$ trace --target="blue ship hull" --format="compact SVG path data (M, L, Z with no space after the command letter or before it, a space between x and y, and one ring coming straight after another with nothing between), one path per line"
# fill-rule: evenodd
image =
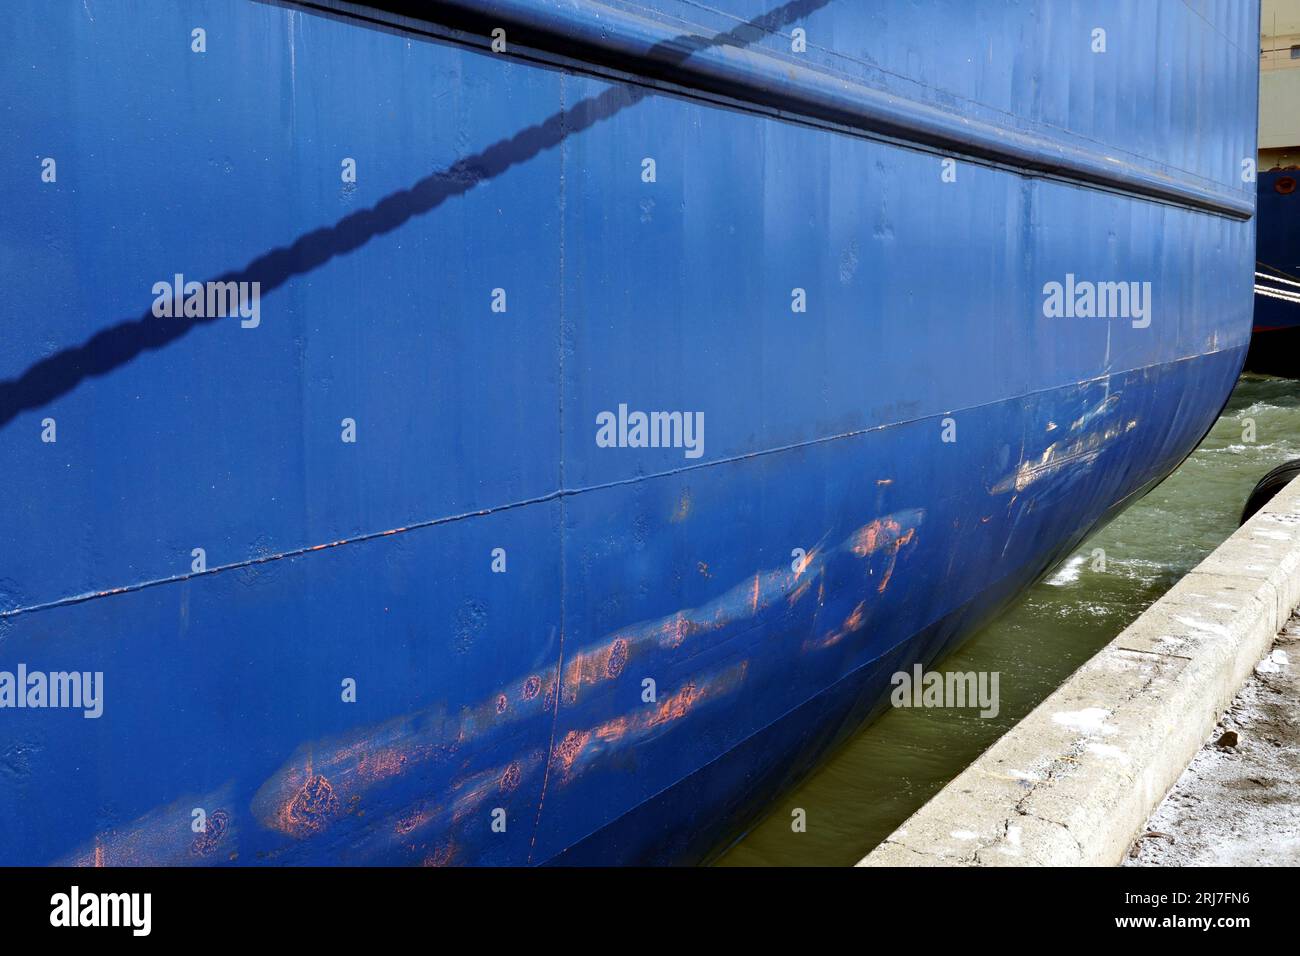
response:
M1300 286L1286 284L1300 280L1300 169L1279 169L1260 172L1258 186L1258 215L1257 258L1259 271L1272 278L1259 282L1264 288L1292 294L1300 293ZM1246 364L1250 370L1290 377L1300 376L1300 304L1277 296L1256 294L1253 333Z
M1254 192L1240 180L1240 158L1254 156L1257 12L1250 3L935 4L735 1L724 14L678 0L512 0L420 5L420 21L396 4L211 2L19 3L0 11L6 215L0 225L7 290L0 360L0 671L101 673L102 715L49 705L0 709L0 864L411 864L682 863L706 858L880 707L892 672L935 661L1188 455L1220 411L1244 359L1251 323ZM1048 315L1047 287L1077 281L1150 283L1145 319ZM601 416L621 409L702 414L701 442L600 442ZM175 282L259 282L258 315L157 315Z

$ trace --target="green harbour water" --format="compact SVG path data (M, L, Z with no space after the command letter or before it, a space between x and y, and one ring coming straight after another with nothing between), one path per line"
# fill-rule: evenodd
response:
M1272 467L1300 456L1300 382L1248 374L1241 378L1223 413L1203 442L1173 475L1088 540L1004 614L933 668L940 671L999 672L1000 710L995 718L981 719L977 709L893 708L848 741L802 784L776 802L762 821L715 862L724 866L841 866L854 864L1043 699L1236 529L1242 506L1257 481ZM807 829L797 833L792 826L794 810L803 809ZM1096 569L1095 548L1105 551L1105 571Z

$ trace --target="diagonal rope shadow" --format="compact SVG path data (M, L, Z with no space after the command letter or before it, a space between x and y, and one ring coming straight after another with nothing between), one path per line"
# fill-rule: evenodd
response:
M646 86L619 84L519 132L383 198L374 205L340 219L336 224L303 234L290 245L278 247L254 259L241 269L231 270L205 281L226 282L259 282L263 295L348 253L496 177L641 101L654 91ZM17 377L0 381L0 429L24 411L39 408L75 389L84 380L105 375L147 352L162 349L199 327L217 320L218 316L157 319L150 310L97 332L79 345L67 347L31 365ZM832 0L793 0L726 32L708 36L681 34L652 47L647 58L664 67L677 66L701 50L721 46L744 47L796 19L827 5Z

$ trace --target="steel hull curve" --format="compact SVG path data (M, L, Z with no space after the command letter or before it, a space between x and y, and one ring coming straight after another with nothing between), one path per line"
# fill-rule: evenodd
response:
M7 287L0 358L0 671L102 673L103 715L67 708L0 709L0 864L400 864L683 863L706 858L881 706L891 672L935 661L1186 457L1214 421L1240 369L1250 333L1254 193L1239 180L1240 157L1254 156L1255 13L1249 4L937 4L733 3L726 14L685 3L546 0L434 5L417 21L392 4L212 2L55 5L21 1L0 12L6 206L0 237ZM1047 317L1043 287L1066 279L1150 283L1148 320ZM620 407L704 415L702 453L681 447L599 447L597 417ZM188 281L259 282L259 317L154 316L155 284ZM508 50L490 50L492 17L507 25ZM1088 46L1097 22L1107 23L1107 53Z

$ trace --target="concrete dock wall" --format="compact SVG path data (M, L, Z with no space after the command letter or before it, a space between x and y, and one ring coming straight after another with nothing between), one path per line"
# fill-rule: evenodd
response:
M1300 601L1300 482L1293 482L1264 508L859 863L863 866L936 865L1118 865L1147 817L1184 770Z

